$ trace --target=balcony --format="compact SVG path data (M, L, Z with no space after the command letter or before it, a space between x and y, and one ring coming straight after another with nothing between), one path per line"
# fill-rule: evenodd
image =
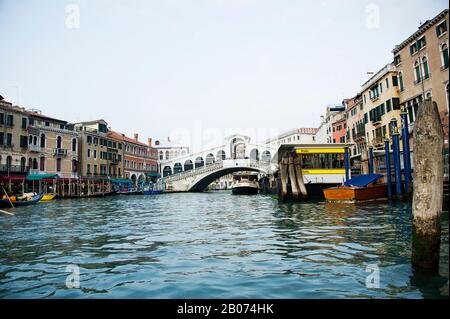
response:
M365 131L361 131L359 132L358 132L354 134L352 134L353 140L356 141L363 139L365 139Z
M39 153L43 151L43 149L38 145L29 144L28 146L28 150L31 152L37 152Z
M0 166L0 173L9 175L10 174L27 174L29 170L29 167L25 166L17 165L13 165L3 164L1 165Z
M53 150L53 155L58 156L67 156L67 149L55 148Z

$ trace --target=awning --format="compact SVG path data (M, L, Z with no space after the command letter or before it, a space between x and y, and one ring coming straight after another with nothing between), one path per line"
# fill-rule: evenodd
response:
M148 172L150 173L146 173L144 174L148 177L158 177L162 176L158 173L154 172Z
M26 176L26 179L32 181L40 180L45 179L51 179L58 178L58 174L30 174Z
M111 179L111 181L110 179L111 183L117 183L130 184L134 183L130 180L126 179Z
M374 182L384 176L381 174L366 174L364 175L357 176L353 178L352 178L343 184L346 186L352 186L363 187L368 185L369 184Z

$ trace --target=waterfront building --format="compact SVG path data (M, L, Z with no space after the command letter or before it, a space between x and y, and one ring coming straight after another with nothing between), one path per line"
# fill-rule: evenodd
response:
M300 128L291 130L282 134L274 138L266 140L265 144L272 148L277 149L280 145L289 144L300 144L298 143L307 144L314 143L315 139L315 135L317 132L317 128Z
M398 120L398 124L400 129L400 111L399 86L396 68L391 62L382 68L367 80L362 86L362 101L364 116L365 131L366 137L366 142L374 147L374 150L384 150L384 139L387 135L391 136L390 125L390 121L394 118Z
M334 121L331 123L331 127L332 131L331 136L332 143L346 143L347 125L346 120L345 105L343 110L336 113L334 117Z
M66 121L49 117L44 115L39 110L30 110L26 112L28 116L28 123L27 127L28 137L28 163L31 174L55 174L63 178L78 178L78 133Z
M161 161L165 161L182 156L189 154L189 147L180 145L171 141L170 137L168 137L166 141L162 141L158 140L155 141L155 146L154 146L158 153L158 160Z
M103 119L99 120L75 123L73 125L78 134L78 156L80 164L78 171L80 177L89 178L105 179L110 178L123 178L123 143L110 138L108 138L108 125Z
M319 127L314 135L314 142L320 144L333 143L332 128L332 123L336 122L337 117L339 116L338 113L343 111L346 109L342 105L338 106L333 107L327 106L325 116L321 116L321 122Z
M425 22L411 35L393 49L394 61L398 74L400 105L405 107L409 115L410 131L413 131L414 123L418 108L419 103L425 99L431 99L437 103L444 130L444 147L448 155L449 80L449 51L448 30L449 18L448 9L441 12L433 18Z
M1 98L0 101L0 175L5 176L24 175L28 173L29 165L27 159L27 147L28 135L27 131L28 121L28 116L24 108L12 105L12 103L6 101Z
M346 115L345 115L347 122L347 131L346 142L351 145L350 148L350 154L351 158L356 159L361 157L362 152L366 151L365 128L364 119L364 115L362 99L362 96L359 92L355 97L348 99L344 99L343 103L346 109L345 111Z
M133 138L128 137L121 133L113 131L108 131L108 137L122 144L123 144L122 154L123 162L123 177L126 179L130 179L135 183L141 182L148 180L155 182L157 177L159 177L158 164L158 152L152 145L152 139L148 137L148 145L139 141L137 132L135 133Z

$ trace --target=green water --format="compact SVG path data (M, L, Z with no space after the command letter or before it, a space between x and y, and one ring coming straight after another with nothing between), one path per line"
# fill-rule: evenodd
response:
M411 206L403 203L387 204L346 205L326 204L318 202L281 204L269 196L234 196L226 192L210 193L186 193L151 196L119 196L95 199L61 200L15 209L16 216L0 215L0 298L433 298L448 296L448 212L443 213L440 275L430 278L413 274L410 262L411 250ZM68 288L66 281L69 275L67 265L77 265L80 273L80 288ZM379 268L379 288L366 286L366 277L372 273L366 270L374 265Z

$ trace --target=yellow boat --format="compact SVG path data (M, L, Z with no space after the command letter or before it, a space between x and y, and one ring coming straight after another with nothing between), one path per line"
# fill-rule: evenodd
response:
M40 201L43 202L48 202L53 200L56 196L56 194L45 194Z

